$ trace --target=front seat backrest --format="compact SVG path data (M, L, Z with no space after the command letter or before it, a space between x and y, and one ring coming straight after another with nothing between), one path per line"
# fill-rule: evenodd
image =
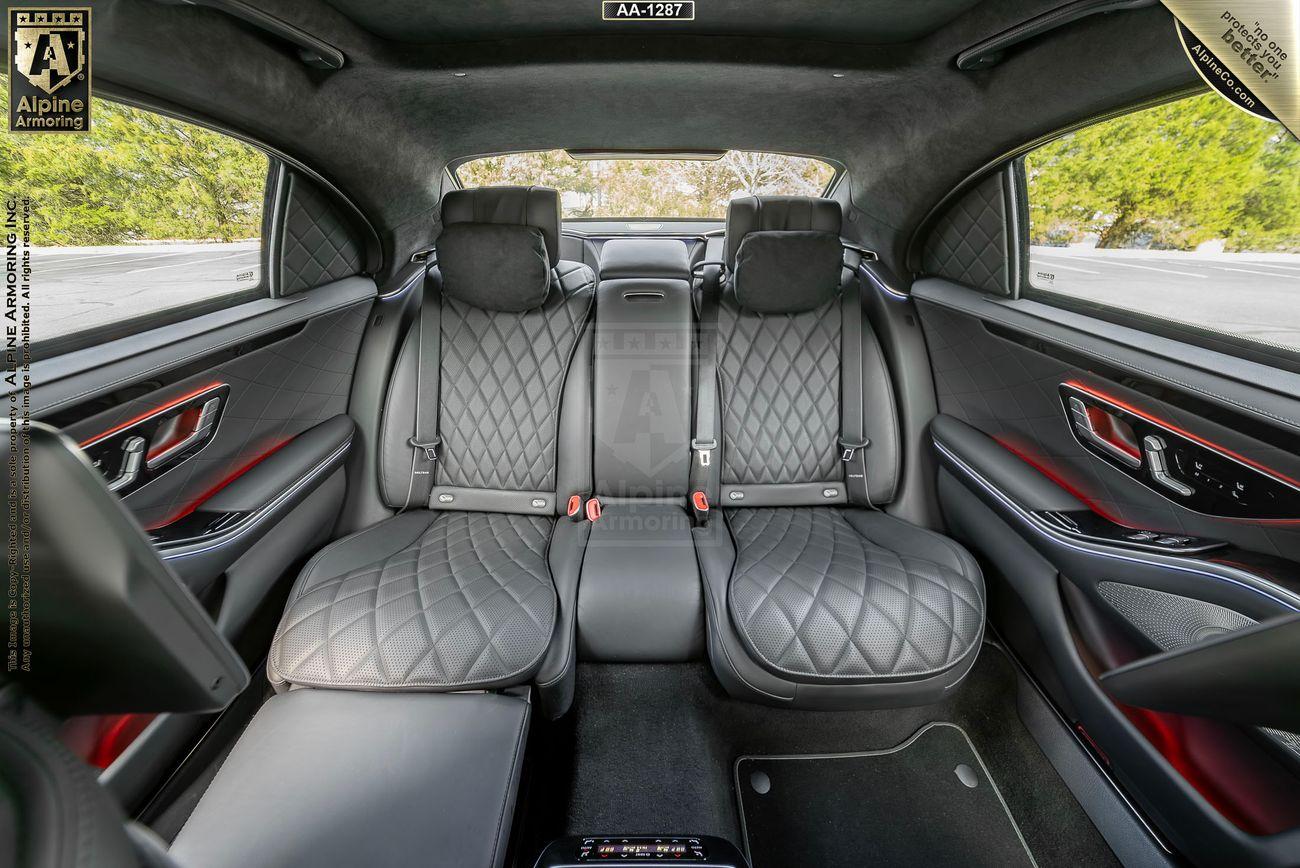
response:
M14 603L30 602L18 639L13 677L48 710L63 714L222 710L249 682L247 669L198 602L164 562L122 502L108 490L103 477L71 441L47 425L35 422L4 439L0 457L6 470L0 501L6 517L6 543L21 558L28 551L31 561L18 564L19 591ZM13 479L11 469L26 469L24 479Z

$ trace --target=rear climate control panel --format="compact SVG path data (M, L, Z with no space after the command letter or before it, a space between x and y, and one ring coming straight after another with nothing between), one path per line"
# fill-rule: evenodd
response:
M1173 502L1202 514L1236 519L1273 520L1300 518L1300 482L1115 398L1098 393L1079 383L1061 383L1060 396L1070 430L1085 449Z

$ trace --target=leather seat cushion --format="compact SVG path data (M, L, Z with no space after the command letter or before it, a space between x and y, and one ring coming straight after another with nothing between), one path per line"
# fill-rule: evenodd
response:
M552 517L489 513L417 511L402 514L327 546L309 563L295 586L273 644L268 667L272 682L323 687L382 689L464 690L507 686L529 680L536 672L551 640L556 614L556 595L547 561L547 547L555 524Z
M804 507L728 510L727 519L736 547L736 559L729 588L729 608L740 637L755 660L773 672L796 681L854 683L922 678L953 668L977 649L982 636L985 604L982 576L972 557L951 540L880 513L861 510Z

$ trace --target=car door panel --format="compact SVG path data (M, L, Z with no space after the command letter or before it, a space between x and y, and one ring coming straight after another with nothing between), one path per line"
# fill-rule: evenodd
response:
M1097 343L1066 361L995 334L1013 329L1006 314L1033 302L1000 302L961 287L934 279L918 282L914 289L932 361L939 409L973 426L1054 473L1101 512L1126 524L1223 539L1251 550L1300 561L1300 514L1295 521L1256 522L1229 520L1190 511L1124 475L1088 451L1076 437L1061 406L1060 385L1076 381L1128 403L1293 479L1300 475L1300 449L1287 450L1241 431L1248 425L1229 426L1124 384L1157 386L1163 395L1179 388L1198 401L1218 404L1223 413L1249 415L1255 426L1274 425L1277 443L1300 434L1300 401L1257 385L1250 386L1218 375L1212 382L1185 366L1181 372L1155 363L1160 357L1138 350L1129 359L1107 354L1094 361L1107 348ZM1019 331L1043 348L1073 350L1071 338L1026 317ZM1289 378L1293 390L1300 377L1278 371L1276 376ZM1218 397L1230 391L1237 395L1230 405ZM985 309L986 317L968 313L967 309ZM1201 379L1201 387L1192 388L1193 379Z
M307 320L296 334L64 426L64 431L79 442L89 442L100 433L166 404L175 397L215 384L227 386L230 393L212 439L201 452L126 496L125 501L144 527L152 530L174 521L193 508L195 501L222 487L229 479L309 428L333 416L346 413L353 367L370 305L367 301Z
M1089 336L1074 315L1043 317L1032 301L998 299L944 280L930 278L916 282L913 291L931 359L940 414L930 428L941 462L937 492L951 531L982 555L1016 600L1002 611L1027 613L1033 626L1013 625L1011 632L1031 636L1035 648L1021 647L1029 660L1041 660L1039 673L1101 760L1161 829L1172 831L1177 848L1210 862L1248 859L1264 864L1286 864L1300 828L1300 768L1287 735L1207 717L1140 708L1116 701L1105 691L1105 673L1169 652L1178 635L1190 643L1225 631L1269 624L1300 610L1300 524L1292 520L1256 521L1197 512L1161 494L1150 476L1125 472L1120 458L1091 447L1072 422L1067 383L1131 408L1285 479L1298 478L1300 448L1286 448L1300 410L1290 373L1276 369L1254 377L1253 362L1210 358L1207 351L1190 351L1191 363L1173 359L1159 339L1103 322ZM1125 529L1151 530L1226 544L1188 555L1124 540ZM1113 540L1090 540L1063 530L1047 517L1054 511L1094 515L1097 526L1120 529Z
M203 329L203 317L158 329L172 335L170 342L148 332L97 347L98 367L90 367L82 360L57 357L34 365L32 399L40 418L60 427L75 443L92 445L109 432L147 420L138 430L149 436L166 433L149 422L158 410L219 395L222 407L209 437L167 464L122 499L137 521L150 531L159 554L209 612L221 633L238 645L280 605L293 567L330 540L347 492L345 464L355 426L347 414L356 359L377 290L369 277L350 277L283 299L255 302L220 313L214 328ZM130 805L147 796L163 771L207 723L192 715L161 715L107 755L103 781ZM108 477L116 471L108 465L100 470ZM264 647L258 638L247 647Z
M280 571L264 569L244 578L243 571L231 569L274 530L269 546L281 549L289 562L309 548L293 545L279 533L279 525L303 504L311 511L326 510L316 526L329 529L341 503L337 486L327 484L343 480L341 470L352 441L355 426L347 415L337 415L297 435L199 501L183 516L161 527L151 535L162 559L202 598L219 578L226 576L221 599L214 604L219 627L234 631L246 621L258 601L267 594Z

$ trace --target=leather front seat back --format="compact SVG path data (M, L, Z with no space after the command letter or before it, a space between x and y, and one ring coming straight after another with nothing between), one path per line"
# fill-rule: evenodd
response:
M328 546L307 565L292 592L269 658L269 675L275 684L378 690L463 690L500 688L536 680L562 711L571 692L573 599L587 528L556 518L569 492L590 490L589 438L571 433L588 422L590 344L594 275L585 265L558 261L559 203L555 190L534 187L461 190L445 196L437 267L426 282L423 310L399 350L386 401L381 431L381 492L398 515Z

